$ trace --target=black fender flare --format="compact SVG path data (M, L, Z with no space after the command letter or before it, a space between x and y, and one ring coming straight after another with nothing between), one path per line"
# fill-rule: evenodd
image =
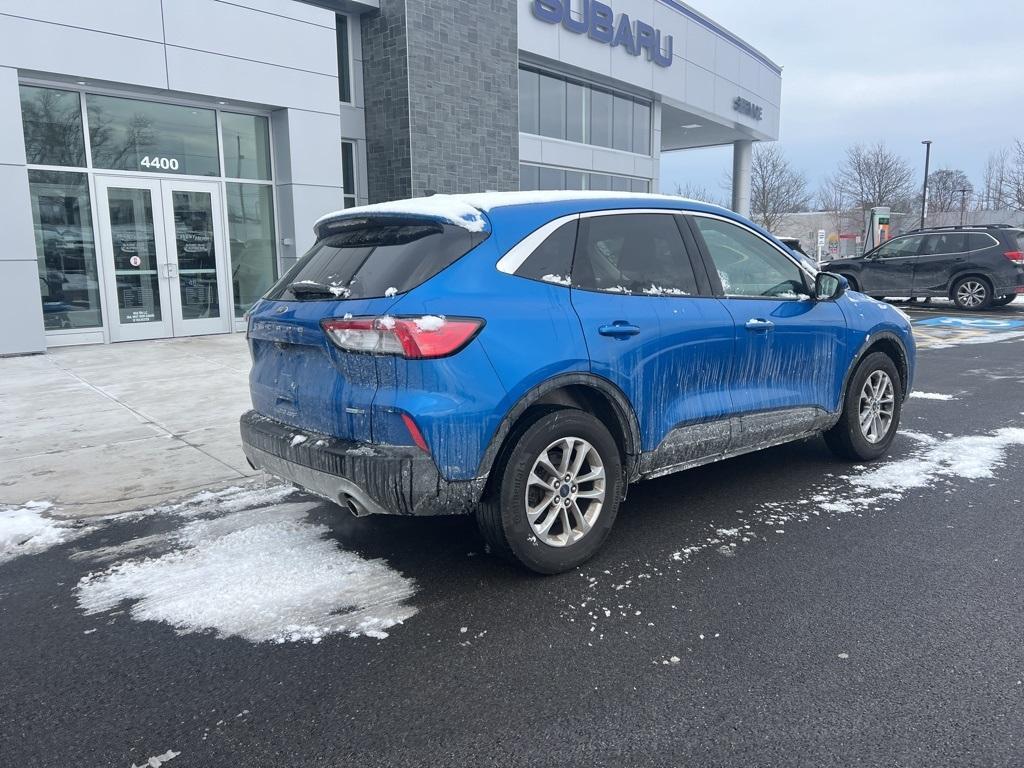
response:
M641 443L638 419L627 397L617 385L605 378L589 372L573 372L556 375L531 388L508 410L491 439L478 467L477 478L488 477L495 461L507 437L518 420L530 407L550 392L570 386L583 386L596 390L605 397L612 406L624 441L623 449L625 456L624 473L628 483L638 478Z
M886 330L875 333L871 333L864 341L851 362L844 376L839 412L841 413L850 380L863 359L869 351L877 345L880 340L887 340L892 342L898 351L900 359L896 361L897 368L901 376L901 386L904 402L909 395L907 384L910 378L909 359L906 346L901 338L895 332Z

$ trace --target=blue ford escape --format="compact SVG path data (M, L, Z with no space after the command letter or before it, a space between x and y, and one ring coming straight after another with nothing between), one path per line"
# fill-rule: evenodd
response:
M913 375L915 350L909 322L900 311L848 289L844 278L810 268L758 227L726 210L678 198L614 193L531 193L431 197L340 211L316 222L316 243L249 313L252 406L240 421L244 448L250 463L361 514L424 515L474 513L491 548L541 574L574 568L595 553L607 537L628 484L820 433L841 457L865 462L883 455L894 438Z

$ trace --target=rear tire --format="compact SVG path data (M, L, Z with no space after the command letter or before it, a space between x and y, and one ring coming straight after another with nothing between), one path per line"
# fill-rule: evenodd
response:
M844 397L843 408L839 421L823 435L827 444L838 457L856 461L870 461L885 455L895 436L899 425L903 398L901 381L895 364L889 356L881 352L872 352L862 360L850 380Z
M951 297L955 305L960 309L968 311L980 311L988 308L991 304L993 299L991 286L985 278L972 276L967 276L956 281L952 287Z
M1015 300L1018 295L1014 293L998 297L993 300L991 305L995 307L1007 306Z
M613 525L622 496L623 472L621 454L612 436L600 421L590 414L574 409L561 409L544 415L525 428L511 446L502 465L493 467L498 482L477 510L478 528L494 554L517 562L539 574L556 574L575 568L591 558L602 546Z

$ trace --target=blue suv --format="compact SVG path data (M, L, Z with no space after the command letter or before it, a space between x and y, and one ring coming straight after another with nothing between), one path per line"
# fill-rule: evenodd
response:
M249 317L252 409L240 420L244 449L251 464L361 514L474 514L492 550L543 574L569 570L592 556L606 539L628 484L820 433L841 457L862 461L880 457L892 442L913 376L915 349L908 318L898 310L847 289L844 277L816 271L759 228L727 210L674 197L612 193L528 193L434 196L351 209L328 215L315 224L316 243L251 310Z

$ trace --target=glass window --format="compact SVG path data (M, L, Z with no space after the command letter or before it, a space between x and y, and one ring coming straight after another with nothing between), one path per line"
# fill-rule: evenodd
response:
M114 273L120 322L124 324L141 324L161 321L162 316L161 303L162 284L158 272L159 263L157 251L156 228L153 199L149 189L108 187L107 192L110 232L114 250Z
M717 219L702 217L693 217L714 263L724 292L728 296L771 297L793 298L807 290L799 267L790 259L752 232L737 225Z
M537 166L527 165L520 165L520 190L527 191L531 191L539 189L539 170Z
M982 233L967 233L968 243L969 250L979 250L989 248L997 244L990 235ZM1021 250L1024 250L1024 234L1018 235L1018 240Z
M674 214L621 214L582 219L579 241L573 265L572 284L585 289L655 295L694 295L698 291L693 272Z
M20 97L24 137L28 164L84 167L86 163L79 93L73 92L28 86L20 86Z
M381 297L394 292L403 293L421 284L457 260L488 236L484 233L474 233L454 225L411 223L364 223L355 224L340 222L336 231L328 231L289 271L268 295L273 299L296 301L316 301Z
M630 191L636 193L646 193L649 189L649 183L647 180L639 179L631 179L630 184Z
M648 155L651 153L650 141L651 127L651 108L649 104L637 102L633 103L633 152Z
M566 132L565 139L586 144L589 140L587 128L588 124L587 104L588 100L587 96L589 89L584 86L571 82L566 84Z
M540 106L539 121L539 135L562 139L566 138L566 81L555 78L541 75L539 85Z
M567 170L565 173L565 190L583 190L587 189L587 180L588 174L581 172Z
M872 252L871 256L878 258L893 258L913 256L917 254L924 236L909 236L896 238L882 245Z
M964 245L965 236L961 233L955 232L943 232L941 233L934 233L925 237L923 247L921 250L921 255L938 255L963 252L965 250Z
M561 190L565 189L565 175L562 169L543 167L539 167L539 174L538 189L543 190Z
M615 191L626 192L630 191L630 181L628 178L619 176L611 176L611 182L612 190Z
M217 318L221 316L217 267L216 236L213 220L213 208L211 194L207 192L176 191L172 191L171 198L175 230L175 253L179 276L180 311L183 319Z
M340 102L351 103L351 75L348 25L348 17L342 14L336 14L336 35L338 64L339 96Z
M589 189L593 190L606 191L611 190L611 176L602 174L593 173L589 175Z
M271 180L269 121L266 117L231 113L221 113L225 171L225 177L266 180Z
M592 89L591 94L590 114L591 118L591 143L598 146L612 147L612 109L613 96L609 93Z
M269 185L226 183L228 225L231 259L231 272L234 289L235 316L239 317L273 285L277 277L276 242L272 190Z
M612 132L613 136L612 147L616 149L627 151L633 151L633 101L619 96L613 96L613 125Z
M90 94L86 98L93 166L97 168L213 176L220 175L215 114L213 110Z
M343 197L343 207L348 208L355 207L357 203L356 179L355 166L355 143L348 141L342 141L341 147L342 151Z
M539 134L539 88L540 76L535 72L520 69L519 74L519 131L534 134Z
M531 279L568 285L570 276L573 252L576 240L577 222L574 220L561 226L538 246L514 274Z
M28 175L45 325L48 330L98 327L102 326L100 296L87 176L81 173L29 170Z

